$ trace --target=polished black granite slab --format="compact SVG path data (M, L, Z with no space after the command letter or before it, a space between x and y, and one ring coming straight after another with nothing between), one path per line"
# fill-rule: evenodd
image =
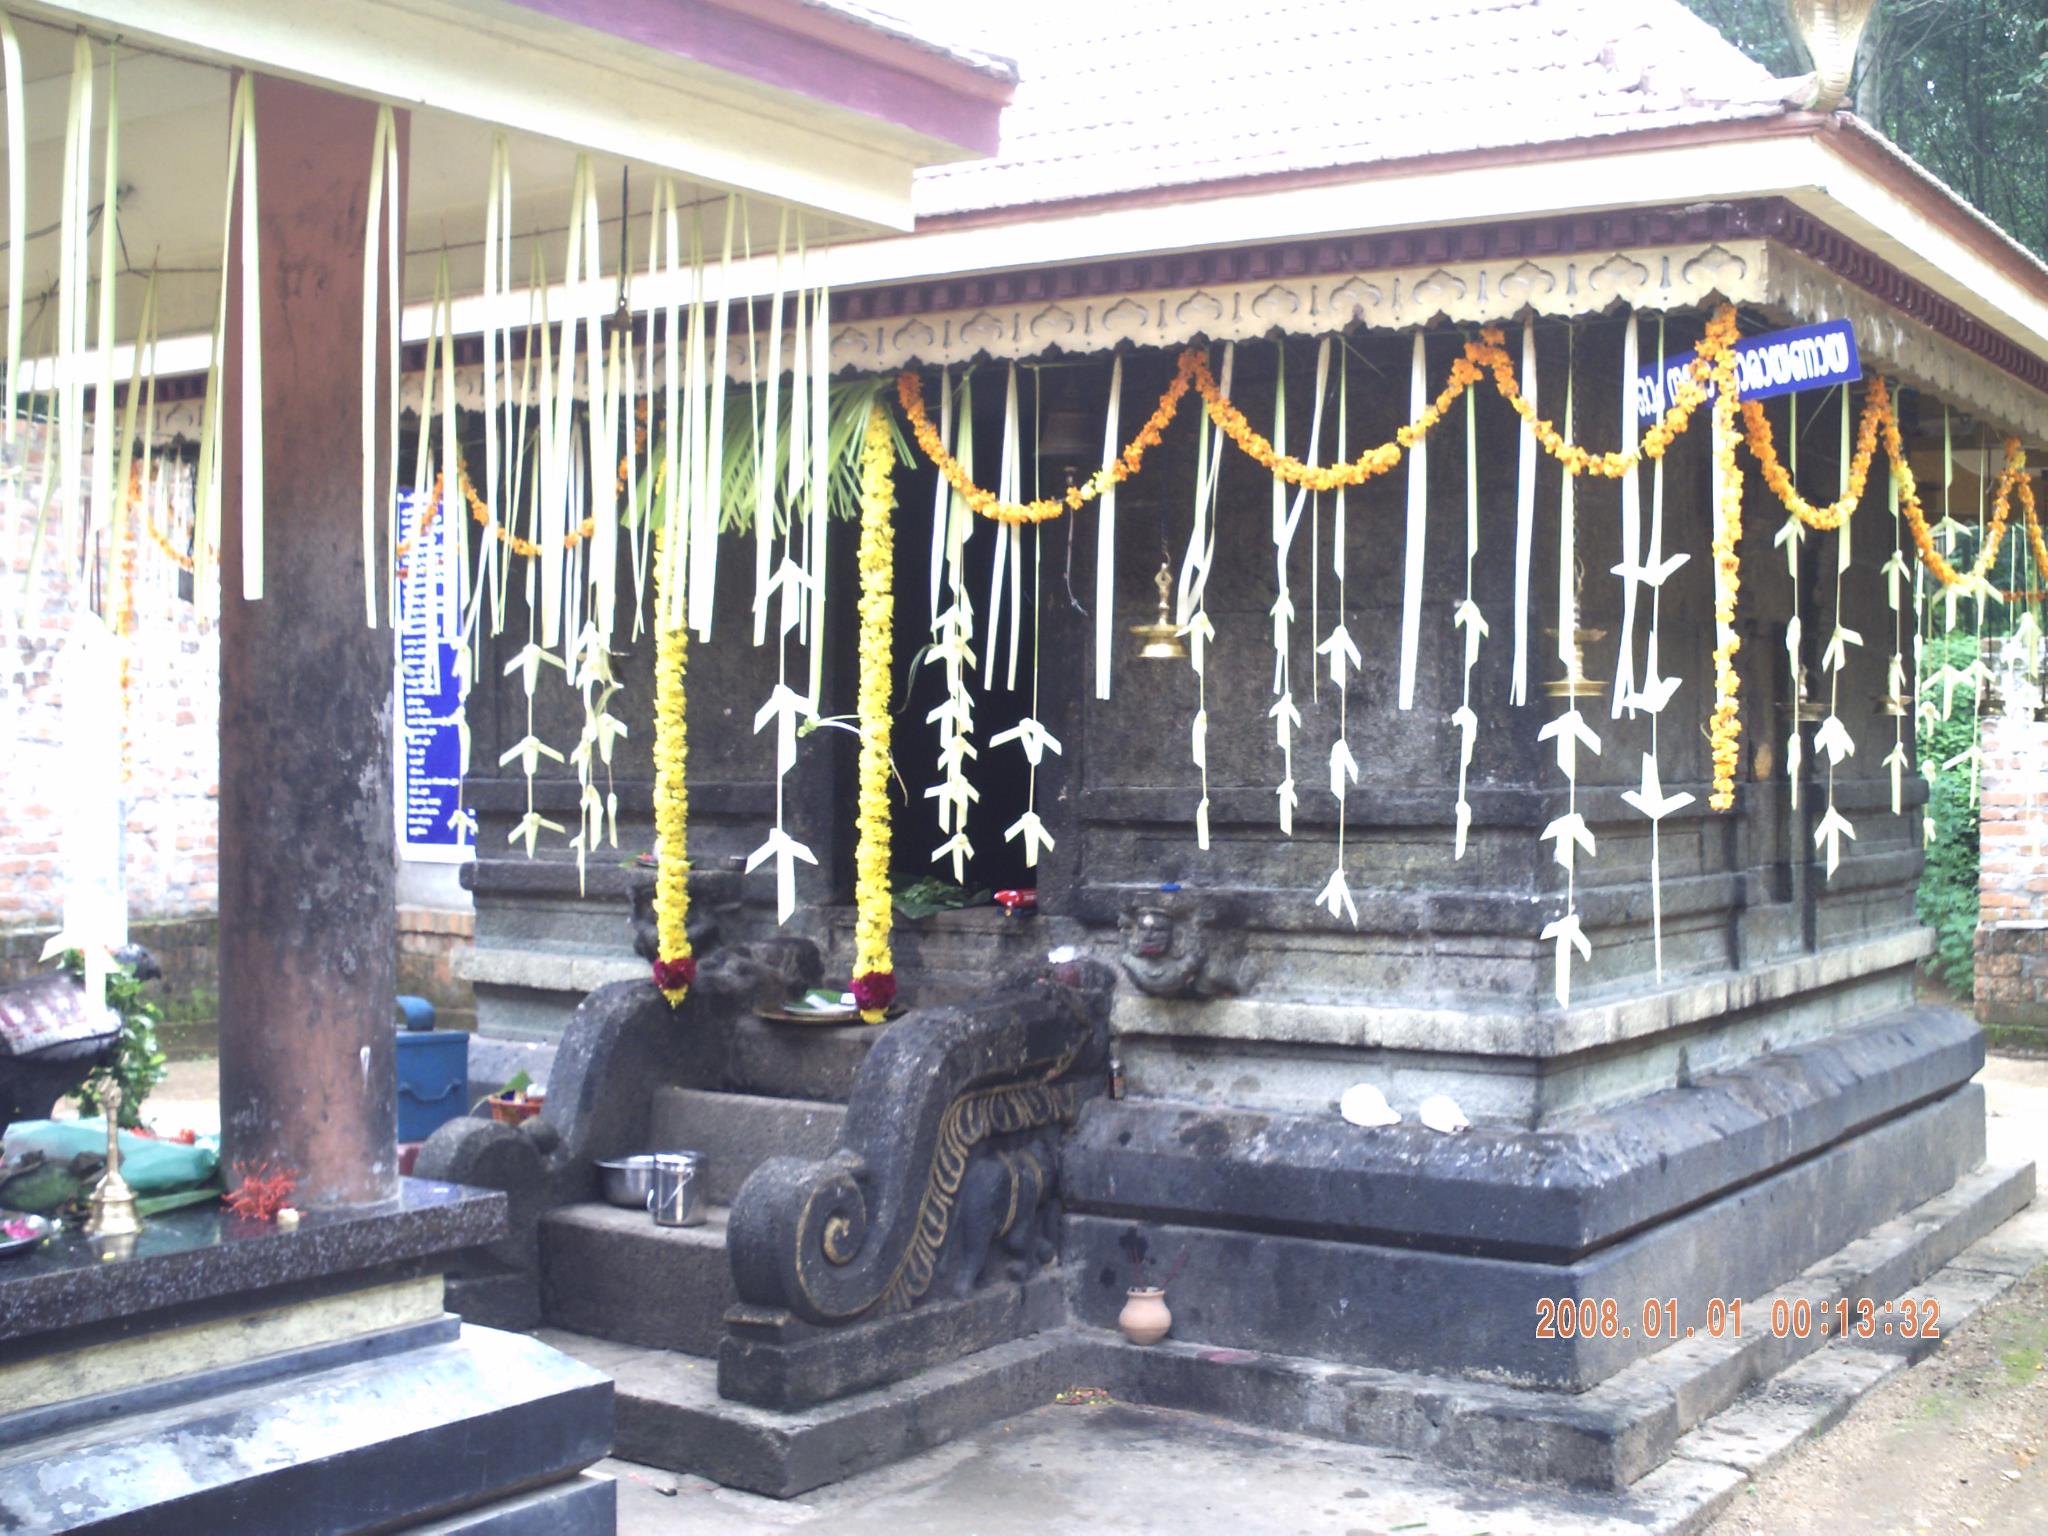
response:
M306 1212L297 1230L283 1232L272 1223L240 1219L219 1205L173 1211L147 1220L139 1238L124 1242L92 1239L69 1229L26 1255L0 1260L0 1356L16 1353L36 1337L149 1314L189 1310L198 1305L408 1266L432 1268L434 1258L498 1240L506 1231L505 1195L425 1180L406 1179L397 1200L378 1209Z

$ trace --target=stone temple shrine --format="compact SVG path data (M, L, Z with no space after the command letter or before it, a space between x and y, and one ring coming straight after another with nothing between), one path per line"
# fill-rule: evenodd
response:
M1882 1306L2030 1199L2032 1171L1985 1166L1980 1036L1967 1015L1915 999L1930 938L1913 916L1927 786L1911 757L1915 638L1943 600L1910 524L1958 508L2004 496L2026 569L2023 450L2048 423L2048 272L1829 97L1826 79L1773 80L1679 7L1533 4L1430 5L1370 20L1317 5L1113 7L1030 59L994 158L919 174L915 233L831 249L827 337L793 338L800 299L732 316L729 410L761 410L769 372L824 345L834 392L868 387L885 417L893 547L876 582L858 508L759 537L734 507L687 663L690 991L676 1009L643 976L657 937L659 656L648 636L615 648L617 855L522 846L522 816L576 823L590 778L570 763L521 772L519 740L575 741L588 701L521 680L522 626L484 649L471 699L480 1093L522 1064L549 1083L548 1109L521 1131L465 1121L427 1149L439 1176L513 1190L518 1233L455 1284L465 1311L546 1335L617 1378L621 1454L786 1496L1096 1381L1120 1396L1566 1483L1626 1487L1662 1462L1678 1437L1806 1348L1769 1329L1773 1301ZM903 1018L835 1030L776 1020L790 994L859 977L866 591L892 604L888 879L899 897L891 939ZM702 1154L711 1220L668 1231L595 1199L593 1161L667 1146ZM1641 448L1732 328L1741 406L1704 403L1656 455ZM1114 1332L1130 1288L1166 1283L1171 1341L1136 1349ZM767 576L794 548L824 599L791 619ZM813 689L792 752L771 714L778 684ZM1407 455L1356 479L1314 472L1391 442ZM755 243L748 291L798 283ZM1102 490L1097 473L1135 442L1143 463ZM852 484L858 423L831 446Z
M1987 1164L1978 1027L1915 989L1933 938L1914 917L1933 764L1914 758L1915 720L1943 690L1927 641L1961 610L2037 637L2048 562L2029 464L2048 439L2048 269L1843 107L1854 31L1817 30L1812 75L1777 80L1673 0L1442 0L1401 8L1151 0L1076 12L1015 67L836 3L433 6L439 44L378 58L336 0L298 34L204 2L187 30L110 1L33 7L249 72L192 98L265 156L253 221L234 220L201 450L187 558L222 581L223 1106L230 1143L306 1168L348 1274L394 1284L420 1347L502 1354L527 1384L545 1495L610 1528L581 1467L604 1452L787 1498L1031 1409L1069 1386L1538 1482L1622 1490L1657 1472L1686 1433L1823 1343L1775 1319L1921 1305L1926 1278L2033 1198L2034 1169ZM390 1114L392 612L398 592L430 591L460 697L449 813L476 908L471 1100L523 1073L541 1109L452 1119L397 1179ZM151 1305L103 1276L93 1318L35 1313L47 1335ZM688 1150L620 1199L607 1162ZM439 1506L536 1496L506 1473ZM486 1360L443 1425L489 1411ZM1163 1290L1171 1332L1151 1343L1131 1311ZM293 1267L308 1305L340 1281Z

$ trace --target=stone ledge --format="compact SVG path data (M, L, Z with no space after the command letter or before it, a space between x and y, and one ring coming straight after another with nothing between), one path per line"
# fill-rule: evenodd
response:
M1759 1296L1923 1204L1974 1191L1970 1209L1985 1219L1956 1244L1973 1240L2030 1198L2032 1171L1985 1189L1969 1171L1983 1160L1983 1090L1970 1083L1938 1100L1572 1261L1555 1264L1179 1223L1073 1213L1066 1220L1063 1251L1078 1282L1070 1299L1077 1320L1095 1327L1111 1327L1121 1306L1133 1251L1184 1269L1176 1309L1178 1334L1220 1346L1412 1371L1474 1376L1525 1387L1583 1391L1617 1376L1659 1348L1641 1325L1645 1299L1676 1298L1679 1327L1709 1327L1708 1299ZM1617 1299L1630 1335L1537 1337L1540 1304ZM1895 1295L1911 1277L1878 1289L1879 1297Z
M407 1178L395 1205L376 1210L307 1211L297 1232L279 1232L273 1224L242 1221L214 1205L169 1212L147 1221L131 1255L109 1263L94 1240L70 1231L0 1271L0 1354L18 1356L43 1336L118 1319L143 1327L141 1320L301 1283L386 1271L395 1265L439 1259L504 1237L507 1205L502 1194Z
M1732 975L1685 981L1648 994L1612 1001L1505 1011L1476 1007L1430 1007L1231 999L1190 1002L1120 993L1111 1022L1116 1035L1406 1050L1547 1059L1638 1039L1736 1014L1917 963L1934 949L1932 930L1914 928Z
M611 982L643 980L648 974L647 963L634 955L610 956L479 946L455 954L452 966L457 977L474 985L501 986L548 992L587 993Z
M1982 1038L1967 1016L1953 1009L1921 1005L1545 1132L1478 1127L1459 1136L1443 1136L1414 1123L1364 1130L1327 1115L1243 1111L1158 1100L1099 1100L1086 1105L1063 1153L1062 1192L1074 1212L1144 1211L1149 1218L1371 1241L1398 1233L1402 1245L1561 1263L1803 1157L1967 1082L1983 1066Z
M1585 1393L1558 1393L1174 1341L1137 1350L1106 1330L1074 1330L1086 1349L1075 1365L1120 1395L1326 1439L1383 1446L1448 1464L1583 1486L1628 1487L1671 1459L1687 1459L1684 1435L1729 1408L1757 1382L1791 1379L1782 1397L1812 1396L1822 1378L1836 1374L1866 1390L1898 1367L1882 1358L1885 1344L1773 1337L1769 1322L1773 1301L1808 1301L1816 1312L1838 1298L1886 1300L1933 1294L1961 1321L2004 1288L1977 1266L1978 1251L2003 1236L1997 1225L2032 1194L2032 1169L1984 1169L1936 1199L1858 1239L1784 1285L1743 1303L1743 1338L1700 1336L1671 1345ZM1917 1340L1901 1359L1917 1359L1935 1344ZM1818 1361L1809 1376L1793 1376L1799 1361Z
M454 1340L231 1390L180 1406L133 1413L12 1448L0 1466L0 1528L37 1530L100 1528L145 1532L302 1530L315 1510L323 1530L392 1530L489 1503L519 1489L567 1479L608 1452L612 1423L612 1387L602 1376L528 1338L466 1327Z
M2028 1216L1981 1235L2032 1188L2029 1170L1985 1169L1954 1190L1850 1245L1785 1287L1745 1302L1745 1337L1676 1343L1587 1393L1557 1393L1216 1347L1174 1339L1148 1348L1131 1347L1111 1331L1071 1326L994 1348L899 1383L798 1412L779 1412L720 1399L704 1362L550 1331L542 1338L616 1378L619 1396L619 1456L786 1499L1041 1407L1063 1386L1100 1386L1124 1402L1191 1411L1260 1430L1385 1449L1396 1455L1489 1474L1610 1491L1657 1508L1642 1529L1693 1530L1743 1482L1726 1447L1755 1409L1775 1413L1786 1400L1811 1400L1824 1420L1836 1415L1830 1380L1867 1385L1894 1372L1907 1357L1863 1359L1863 1347L1767 1337L1770 1305L1778 1297L1821 1303L1861 1287L1877 1297L1939 1294L1958 1322L1996 1296L2011 1277L1988 1267L2048 1258L2048 1227L2027 1234ZM1723 1429L1720 1453L1688 1455L1684 1435L1704 1423ZM1774 1397L1746 1391L1781 1372L1788 1385Z

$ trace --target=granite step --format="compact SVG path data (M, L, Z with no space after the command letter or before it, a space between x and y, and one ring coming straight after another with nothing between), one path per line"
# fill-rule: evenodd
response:
M746 1177L765 1159L781 1154L820 1160L831 1151L846 1114L842 1103L670 1087L656 1091L651 1114L651 1143L658 1148L688 1148L703 1157L701 1172L708 1201L729 1206Z
M647 1213L594 1201L557 1208L541 1218L539 1237L541 1310L547 1324L599 1339L694 1356L715 1357L722 1337L724 1312L736 1301L726 1247L727 1207L711 1204L704 1225L678 1228L656 1225Z
M733 1019L728 1036L723 1087L738 1094L845 1104L870 1049L891 1026L887 1024L821 1025L769 1020L749 1015Z
M413 1529L426 1520L451 1519L451 1529L512 1531L516 1523L487 1523L519 1489L534 1490L547 1523L536 1528L570 1533L610 1531L611 1489L575 1477L610 1449L612 1388L602 1375L521 1336L464 1326L457 1337L430 1346L243 1386L200 1398L113 1416L9 1447L0 1454L0 1529L276 1533Z
M616 1387L617 1427L614 1454L621 1459L702 1476L729 1487L784 1499L908 1457L1047 1403L1066 1385L1071 1348L1064 1333L1050 1333L1002 1344L889 1385L790 1413L720 1399L715 1363L557 1330L544 1330L540 1337L564 1353L612 1377Z
M1789 1285L1745 1301L1743 1335L1683 1339L1583 1393L1541 1390L1225 1347L1181 1336L1144 1349L1107 1330L1070 1323L921 1372L912 1378L797 1411L765 1409L719 1398L714 1362L574 1333L544 1330L543 1340L615 1380L618 1456L782 1499L906 1457L1047 1403L1064 1387L1099 1387L1124 1402L1190 1411L1257 1429L1382 1449L1448 1466L1584 1488L1627 1489L1665 1464L1724 1463L1781 1453L1790 1436L1818 1433L1859 1393L1933 1349L1936 1341L1890 1336L1830 1340L1815 1326L1804 1339L1774 1330L1773 1303L1805 1303L1821 1319L1838 1300L1938 1299L1945 1334L2048 1258L2048 1225L2011 1218L2033 1198L2033 1167L1987 1166L1811 1267ZM1802 1417L1785 1411L1785 1399L1817 1410Z
M1835 1361L1885 1357L1909 1363L1934 1349L1938 1341L1906 1338L1873 1323L1873 1337L1830 1338L1825 1329L1836 1304L1870 1298L1883 1318L1890 1302L1936 1298L1944 1331L1961 1323L2000 1289L1986 1280L2003 1271L2007 1282L2048 1253L2048 1248L2026 1245L2016 1258L2001 1227L2032 1202L2034 1167L1984 1165L1958 1181L1950 1190L1873 1229L1779 1288L1743 1302L1739 1334L1725 1325L1720 1338L1701 1331L1644 1358L1585 1392L1543 1390L1226 1347L1179 1336L1149 1348L1134 1348L1111 1330L1076 1325L1066 1331L1069 1370L1127 1400L1203 1413L1255 1426L1382 1448L1453 1465L1584 1487L1625 1488L1679 1453L1690 1432L1801 1362L1826 1354ZM1798 1306L1813 1320L1804 1338L1773 1325L1781 1301L1788 1320Z

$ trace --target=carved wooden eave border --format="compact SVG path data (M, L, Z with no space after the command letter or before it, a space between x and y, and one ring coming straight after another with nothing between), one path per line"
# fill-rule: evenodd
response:
M1877 369L1971 413L2001 433L2015 433L2037 442L2048 437L2048 392L2044 392L1811 259L1774 241L1768 245L1758 304L1806 323L1846 317L1853 325L1866 373Z
M983 356L1000 360L1034 357L1056 348L1067 354L1097 352L1124 345L1178 348L1198 338L1221 343L1281 334L1316 335L1353 325L1401 331L1438 321L1467 326L1510 320L1528 312L1555 319L1602 313L1624 306L1656 311L1699 308L1723 297L1739 303L1760 303L1765 254L1761 239L1735 239L1550 256L1423 264L1350 273L1322 273L1045 302L1028 302L836 325L831 339L835 368L894 371L908 365L955 365Z
M833 329L832 357L835 368L868 371L1038 357L1049 351L1083 355L1125 345L1177 348L1199 338L1221 343L1280 334L1314 336L1355 324L1398 331L1438 322L1469 326L1515 320L1527 313L1558 319L1606 313L1625 306L1647 311L1699 310L1724 300L1777 313L1789 322L1851 319L1867 371L1894 375L1982 418L2000 431L2048 438L2048 394L1775 239L1747 238L1509 260L1431 264L1350 274L1320 274L1068 300L1026 302L842 324Z
M1853 321L1868 369L1893 374L2002 430L2048 440L2048 362L1811 214L1780 198L1665 209L1644 209L1158 254L1051 268L999 270L835 293L831 359L836 369L861 372L1102 351L1121 345L1177 348L1194 339L1239 340L1272 334L1316 335L1356 323L1398 331L1434 322L1468 325L1513 321L1527 311L1554 319L1601 313L1627 305L1650 311L1704 308L1724 298L1792 323L1844 317ZM480 337L458 340L457 396L466 409L481 408ZM160 408L159 430L196 430L197 399ZM749 376L745 333L736 316L728 368L735 381ZM416 348L409 348L401 400L416 410L422 385Z

